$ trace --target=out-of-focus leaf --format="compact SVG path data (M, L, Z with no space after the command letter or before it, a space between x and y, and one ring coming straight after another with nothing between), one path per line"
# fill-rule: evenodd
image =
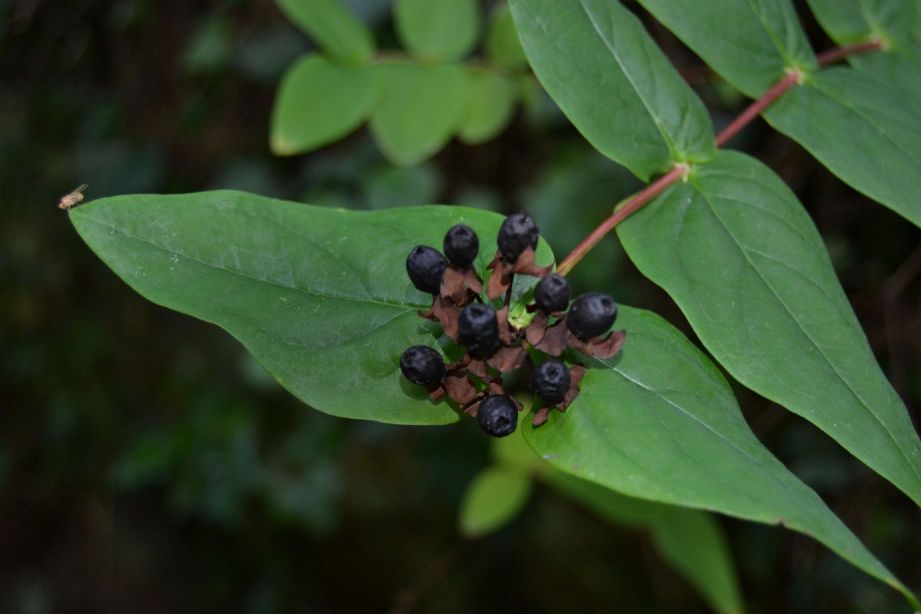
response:
M480 12L477 0L395 0L395 16L397 31L404 46L415 56L423 60L448 61L459 60L468 54L476 44L480 22Z
M370 172L362 183L363 191L370 209L383 209L434 202L438 202L438 195L441 189L441 177L434 165L424 164L413 167L405 167L382 166Z
M783 77L788 67L808 71L816 67L816 58L803 31L798 17L790 0L640 0L641 4L729 82L750 97L757 98Z
M918 6L917 0L806 0L823 28L836 43L843 44L864 42L873 38L888 40L907 39L917 16Z
M741 383L814 423L857 457L921 504L921 442L913 429L906 408L881 371L834 272L819 233L793 193L771 170L747 155L727 151L692 173L687 182L675 186L618 228L625 250L641 271L671 294L708 350Z
M508 77L495 73L474 68L469 70L467 104L459 131L459 140L469 144L479 144L493 139L505 128L512 118L515 107L517 89Z
M512 16L507 3L503 2L496 7L491 16L486 38L485 46L488 57L497 65L512 70L520 69L527 66L527 59L517 34Z
M368 118L379 101L381 92L380 65L343 66L331 63L322 55L310 55L300 60L287 71L280 85L272 115L271 150L278 155L290 155L307 152L340 139L358 127Z
M383 98L371 118L371 129L382 152L393 163L406 166L416 164L428 158L442 148L456 131L464 115L468 87L466 71L462 66L454 64L429 65L401 62L381 63Z
M702 102L679 75L636 17L615 0L512 0L510 4L519 36L535 74L556 103L590 143L607 156L627 167L642 179L668 170L676 161L701 161L711 158L715 149L710 118Z
M917 101L905 101L906 95L876 78L868 77L864 71L845 67L835 67L809 76L804 86L793 88L765 113L766 119L778 130L800 143L844 182L895 211L916 225L921 227L921 201L918 197L918 179L921 175L921 117Z
M510 469L499 467L491 467L480 472L470 484L464 496L458 521L461 534L467 537L479 537L497 530L512 520L523 508L531 492L531 481L529 476Z
M375 50L373 38L367 28L342 6L339 0L276 0L277 5L288 18L316 41L323 50L339 61L351 64L360 64L370 60Z
M149 300L218 325L234 335L281 384L309 405L328 414L402 424L443 424L456 421L459 415L446 403L431 403L425 390L406 381L399 371L399 355L411 345L436 343L433 326L417 315L431 300L409 283L405 270L406 255L417 244L441 245L445 230L457 222L467 223L481 236L495 236L504 217L490 212L446 206L419 207L373 212L333 210L227 191L173 196L136 195L115 197L85 204L71 211L70 218L83 239L118 275ZM545 241L538 245L538 260L545 265L553 259ZM475 262L481 275L492 256L484 251Z
M233 50L232 29L230 23L225 19L218 17L212 17L203 22L191 39L183 54L183 66L186 72L191 74L210 73L224 69L228 66Z
M715 611L726 614L741 613L744 609L735 569L725 536L714 518L705 512L652 502L625 496L606 488L558 471L549 471L544 478L555 490L585 506L600 516L616 524L649 530L661 555L700 592Z
M862 570L902 592L913 603L917 603L910 591L893 576L825 505L817 494L788 471L754 436L742 416L728 384L717 369L675 329L656 315L621 305L618 326L628 331L624 348L618 356L590 366L580 384L581 392L566 413L553 412L548 422L537 429L523 424L524 435L534 450L558 469L633 497L676 505L715 511L758 522L783 525L810 535Z

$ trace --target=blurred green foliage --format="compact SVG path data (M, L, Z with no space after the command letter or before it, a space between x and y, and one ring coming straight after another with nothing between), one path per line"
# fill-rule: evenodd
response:
M225 186L324 205L366 209L443 202L507 211L530 209L559 255L568 250L634 187L623 171L592 152L539 90L529 89L528 102L499 139L474 147L452 142L426 165L397 169L384 160L365 130L309 156L280 159L269 153L266 139L277 80L311 45L268 0L215 0L204 3L82 0L60 3L0 0L0 348L0 610L14 612L136 611L439 611L706 611L705 603L659 558L647 533L618 527L539 486L519 517L490 537L469 542L457 534L456 519L466 485L491 462L487 443L473 424L416 430L332 419L301 406L270 381L233 340L209 326L147 303L124 286L87 251L55 204L60 196L84 181L90 198L129 192L183 192ZM754 127L744 144L782 174L802 199L833 249L838 271L880 360L917 421L921 391L921 233L841 185L791 142ZM920 586L918 510L816 430L752 394L736 391L757 436L819 493L887 564L911 586ZM899 599L805 537L723 518L750 612L899 612ZM636 273L610 237L572 274L575 288L602 287L624 302L651 308L683 326L673 303ZM387 0L350 0L344 4L373 31L382 49L398 46ZM738 100L707 72L697 86L720 122L737 110ZM684 48L666 36L661 42L678 67L700 67Z

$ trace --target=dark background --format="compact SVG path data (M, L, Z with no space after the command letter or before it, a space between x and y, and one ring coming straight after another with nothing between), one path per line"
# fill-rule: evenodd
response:
M610 525L541 488L513 524L484 540L465 541L456 534L456 513L465 485L489 461L487 440L469 423L443 428L402 428L331 418L306 408L275 385L229 336L213 327L149 304L126 287L80 242L56 200L79 183L90 183L89 198L136 192L174 193L224 187L310 202L368 208L446 202L510 211L526 208L536 215L558 254L564 254L635 186L619 168L593 153L549 102L517 119L500 139L476 148L453 143L432 161L414 169L395 169L381 158L365 131L311 155L280 159L268 152L268 125L275 86L286 65L311 47L308 39L287 23L271 1L99 0L0 0L0 452L0 611L25 613L128 611L276 612L707 611L698 596L660 560L645 534ZM759 155L794 187L826 239L841 280L880 361L918 424L921 396L921 231L842 185L797 146L756 123L732 144ZM740 404L759 438L821 496L892 570L912 587L921 588L921 534L917 507L806 422L739 388ZM905 612L899 595L861 574L809 539L787 531L723 518L751 612ZM657 310L691 335L671 300L637 274L610 237L576 270L574 284L607 289L623 302ZM745 104L663 29L647 19L654 35L710 106L717 124L724 123ZM381 47L395 47L388 0L352 0L346 3L374 26ZM811 21L806 21L818 49L830 46Z

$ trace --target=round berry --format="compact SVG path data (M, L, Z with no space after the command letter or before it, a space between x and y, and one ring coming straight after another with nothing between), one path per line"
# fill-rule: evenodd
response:
M478 238L473 229L466 225L462 224L457 224L450 229L447 233L444 240L444 252L450 262L460 268L469 268L478 254L479 244Z
M517 213L507 217L500 227L497 241L499 249L506 262L511 263L516 262L521 254L529 247L536 249L538 241L539 232L536 223L527 213Z
M442 356L435 350L429 346L416 345L404 351L400 358L400 367L403 374L407 379L415 384L426 386L440 383L443 379L445 374L445 366Z
M605 294L595 292L581 295L574 300L569 310L566 320L569 330L584 341L600 335L607 331L616 320L617 312L617 305L611 297Z
M433 294L439 294L442 277L447 264L445 259L435 248L420 245L415 247L409 254L406 261L407 272L414 286L421 291Z
M534 393L551 404L555 404L563 400L569 388L571 380L569 372L564 363L556 359L548 359L539 365L533 372L531 380L531 388Z
M481 403L478 409L477 420L484 432L495 437L503 437L509 435L516 430L518 414L517 405L506 395L492 395L485 398Z
M472 357L479 359L485 359L491 357L501 346L498 330L498 323L495 309L488 305L480 303L471 303L464 308L458 319L458 341L467 348Z
M555 273L547 275L538 284L535 291L535 301L538 308L542 311L546 313L565 311L569 303L570 293L570 287L568 281L563 277Z

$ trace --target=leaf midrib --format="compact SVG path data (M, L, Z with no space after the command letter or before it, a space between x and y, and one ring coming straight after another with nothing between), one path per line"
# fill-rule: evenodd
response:
M692 178L691 182L707 204L709 209L736 246L748 265L756 274L775 299L784 309L810 343L817 351L862 408L878 422L900 453L906 464L917 479L916 488L921 482L921 474L911 461L909 456L894 435L889 427L870 407L860 394L853 388L848 380L842 376L837 367L830 359L824 350L813 338L800 321L778 294L751 259L746 251L719 214L698 181Z
M368 304L376 304L392 308L398 308L407 310L423 308L419 305L402 303L374 297L358 297L349 295L332 293L304 287L286 285L274 280L266 278L260 278L248 273L223 266L219 266L211 262L187 254L165 246L151 239L131 233L115 225L96 218L84 212L83 219L114 231L128 238L151 246L163 252L183 258L207 267L249 279L253 281L322 298Z

